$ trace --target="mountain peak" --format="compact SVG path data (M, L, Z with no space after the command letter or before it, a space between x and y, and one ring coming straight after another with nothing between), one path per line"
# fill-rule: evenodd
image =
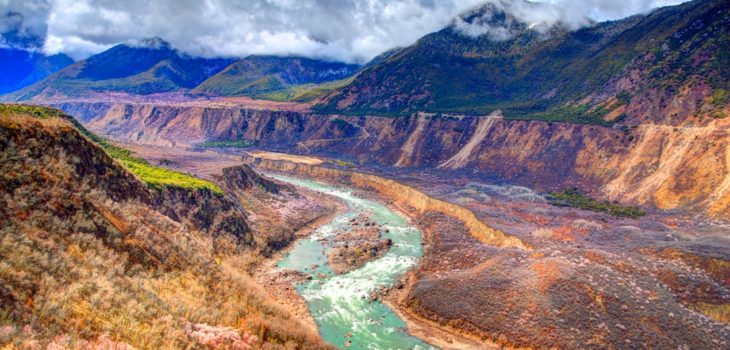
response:
M467 36L476 37L487 35L494 41L503 41L511 39L523 32L530 31L546 34L556 29L564 29L573 30L597 24L593 19L580 15L571 15L553 4L541 2L535 2L524 0L495 0L474 8L458 16L453 22L451 28Z
M517 34L527 29L527 25L516 18L510 11L510 3L504 1L487 3L464 13L453 20L452 28L462 34L472 37L477 37L487 35L493 40L498 41L503 41L511 39Z
M152 38L147 38L135 40L131 40L124 44L126 46L136 48L144 48L156 50L173 50L171 45L163 39L159 37L150 37Z

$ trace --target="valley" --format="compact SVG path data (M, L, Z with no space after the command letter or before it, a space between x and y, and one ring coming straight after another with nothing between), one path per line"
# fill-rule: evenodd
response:
M499 346L571 346L571 342L589 342L587 338L576 338L569 325L578 323L596 326L597 333L581 334L601 338L600 344L620 344L623 340L645 341L647 316L657 321L651 326L671 332L667 326L682 322L687 329L705 329L715 322L717 338L707 337L707 345L720 344L728 335L722 309L730 296L727 291L727 224L710 220L703 222L653 209L645 216L634 218L616 218L606 214L553 206L543 194L527 187L465 176L446 178L417 169L411 170L393 166L346 164L335 158L305 156L232 148L201 150L194 148L139 145L129 147L154 163L167 160L176 167L205 177L210 167L200 165L224 160L247 163L259 171L285 174L357 189L361 195L379 200L409 217L424 236L424 259L391 289L385 290L380 297L415 329L431 329L422 333L441 348L471 348L488 340ZM696 343L704 341L700 333L685 332L685 338L651 336L656 340L646 346L664 347L679 342ZM466 310L482 310L486 308L496 311L487 315L469 314ZM282 285L288 289L297 285L295 279ZM449 291L449 299L444 299L443 291ZM619 338L605 338L613 332ZM488 298L475 299L478 294ZM571 299L558 305L552 303ZM566 328L554 327L566 323Z
M473 4L391 0L343 3L253 1L244 5L213 0L198 4L141 4L136 10L167 13L156 17L94 0L59 13L58 3L41 0L33 4L1 4L0 36L0 212L0 350L117 349L300 349L730 349L730 2L718 0L609 4L605 2L490 0ZM139 17L155 23L133 23Z
M726 217L730 210L730 193L724 184L730 176L730 165L727 161L730 119L706 120L700 124L674 125L655 123L610 127L564 123L507 120L495 116L483 117L456 115L415 114L405 118L357 117L318 114L281 106L267 109L249 108L246 104L235 106L193 106L177 104L86 102L68 102L51 104L76 116L96 132L113 136L120 141L152 145L190 147L208 140L232 141L243 140L257 142L259 147L279 151L330 156L355 164L394 167L431 173L435 176L459 176L492 180L499 178L547 192L576 187L594 196L629 204L654 206L659 209L706 213L711 217ZM706 141L697 147L691 147L699 139Z

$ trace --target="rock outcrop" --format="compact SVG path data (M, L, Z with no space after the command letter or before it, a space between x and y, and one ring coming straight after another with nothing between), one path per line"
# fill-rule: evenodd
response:
M402 118L337 116L278 110L274 111L229 107L211 107L171 105L75 102L58 104L60 108L77 117L94 131L125 141L162 145L193 145L206 140L257 140L260 148L300 154L317 154L364 164L398 166L403 168L479 178L497 178L547 191L578 187L595 196L627 203L652 206L664 210L693 210L717 217L730 217L730 118L697 120L690 118L678 125L656 123L620 124L610 127L594 125L507 120L494 116L485 117L418 114Z

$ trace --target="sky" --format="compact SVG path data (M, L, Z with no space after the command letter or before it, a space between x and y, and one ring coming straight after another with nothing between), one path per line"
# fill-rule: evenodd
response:
M175 48L191 55L209 57L243 57L252 54L293 55L357 63L363 63L388 49L410 45L424 35L453 24L467 35L494 35L495 40L507 38L505 33L460 22L457 16L486 2L495 2L511 11L518 19L527 23L552 25L558 23L574 29L599 21L614 19L647 12L656 7L680 3L684 0L544 0L538 1L512 0L229 0L0 0L0 46L30 49L50 54L62 52L80 60L123 42L137 42L146 38L161 37Z

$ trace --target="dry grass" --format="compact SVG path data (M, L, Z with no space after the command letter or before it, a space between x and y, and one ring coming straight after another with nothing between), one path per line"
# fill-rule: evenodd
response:
M316 335L308 332L271 300L249 276L237 269L255 255L247 240L238 240L228 234L198 231L161 213L146 186L91 143L66 122L58 125L55 119L35 119L25 114L0 113L0 236L0 348L123 348L128 345L138 349L225 348L301 349L328 348ZM231 244L237 249L220 249Z

